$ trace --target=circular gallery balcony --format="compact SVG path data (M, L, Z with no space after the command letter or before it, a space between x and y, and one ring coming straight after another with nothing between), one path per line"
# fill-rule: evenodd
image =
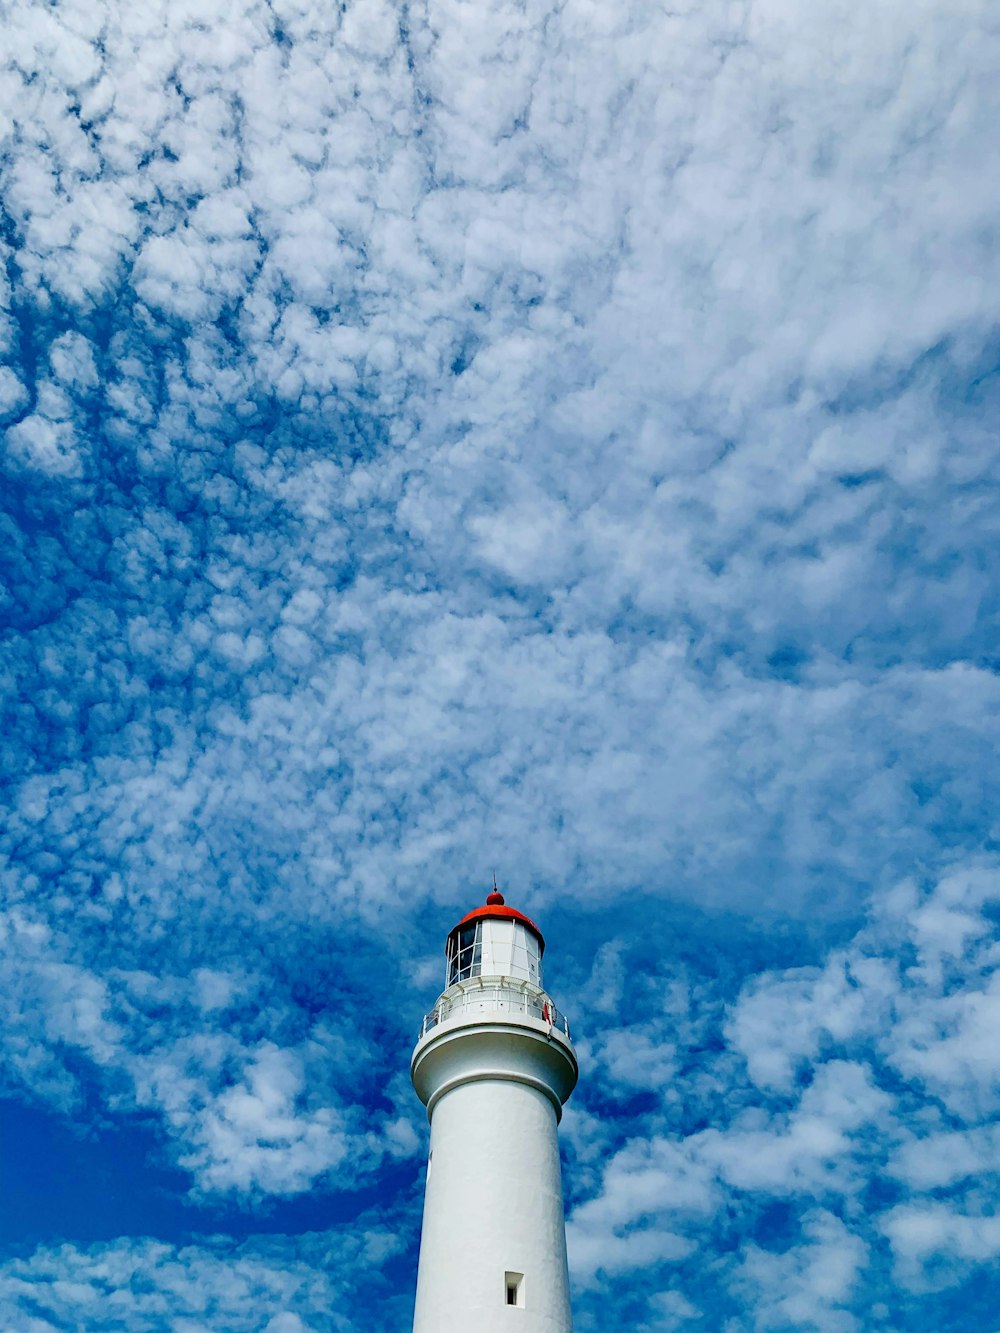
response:
M514 1019L527 1018L539 1021L564 1037L567 1042L571 1041L568 1021L545 992L533 985L504 978L475 977L451 986L442 994L434 1008L423 1017L419 1035L421 1039L441 1024L456 1020L471 1022L478 1020L488 1021L491 1016Z

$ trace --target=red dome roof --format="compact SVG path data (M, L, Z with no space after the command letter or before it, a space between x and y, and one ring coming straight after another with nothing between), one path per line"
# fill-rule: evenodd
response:
M501 919L517 921L533 932L539 942L540 954L544 953L545 942L539 927L526 915L505 905L503 896L495 891L489 894L486 905L478 907L467 913L449 933L448 940L463 927L475 922L486 919Z

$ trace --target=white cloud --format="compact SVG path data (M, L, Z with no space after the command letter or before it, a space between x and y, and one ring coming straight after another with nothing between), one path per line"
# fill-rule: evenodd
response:
M862 1328L860 1274L888 1237L899 1282L917 1292L954 1286L992 1256L997 1173L996 1137L992 1125L996 1080L985 1030L1000 960L990 914L1000 883L996 862L981 860L954 866L923 892L909 880L876 897L870 922L848 944L831 950L823 965L760 975L748 982L724 1015L691 1024L682 1005L661 1029L660 1058L670 1058L656 1108L631 1113L624 1145L588 1125L585 1106L632 1089L631 1075L623 1079L617 1051L630 1048L632 1029L613 1029L581 1049L599 1057L568 1124L569 1140L579 1159L580 1198L572 1210L569 1232L580 1282L597 1281L607 1238L662 1235L675 1280L691 1296L703 1287L704 1277L676 1244L682 1238L711 1253L734 1217L743 1235L758 1235L729 1274L735 1291L752 1300L754 1327ZM788 1229L804 1227L802 1243L789 1244ZM905 1202L890 1203L901 1185L909 1192ZM595 1028L609 1021L592 1014Z
M991 1211L985 1215L968 1215L944 1203L922 1202L900 1205L889 1212L882 1223L892 1248L902 1283L918 1291L957 1284L972 1264L993 1264L1000 1251L1000 1220Z
M53 374L59 382L87 389L94 388L99 380L92 343L80 333L68 332L55 339L52 343L49 352L49 359Z
M209 1328L237 1333L266 1329L273 1333L331 1330L349 1333L356 1312L369 1319L371 1329L389 1333L396 1303L386 1297L380 1267L398 1251L398 1242L383 1228L373 1228L359 1235L344 1230L300 1237L257 1237L235 1245L220 1238L201 1245L174 1246L149 1239L121 1240L85 1248L68 1244L50 1248L40 1247L26 1257L9 1259L0 1264L0 1316L6 1328L35 1332L64 1327L99 1327L112 1333L141 1329L156 1333L188 1333ZM372 1291L378 1291L383 1322L372 1306Z
M696 1150L709 1162L715 1164L726 1183L745 1190L764 1190L775 1196L802 1192L820 1197L828 1191L846 1192L864 1183L852 1160L852 1134L879 1121L892 1106L892 1099L874 1087L866 1067L842 1061L830 1061L819 1066L815 1080L803 1093L792 1116L765 1120L752 1112L724 1132L709 1130L695 1142Z
M398 1159L414 1155L421 1145L409 1120L399 1114L371 1116L355 1103L357 1045L348 1048L324 1015L312 1021L302 1039L282 1047L258 1034L288 1024L292 1005L262 1006L259 977L199 969L191 979L116 970L106 978L62 959L67 940L17 912L0 920L0 988L17 1019L6 1039L8 1092L26 1088L67 1112L78 1104L78 1058L85 1058L113 1110L143 1109L157 1114L175 1142L178 1163L190 1172L196 1193L245 1196L299 1194L339 1169L339 1180L348 1186L388 1154Z
M39 414L31 414L6 431L6 442L10 453L21 462L51 475L73 477L80 476L82 468L74 432L70 424L64 421L54 420Z
M9 416L23 408L28 403L28 395L24 386L13 371L7 367L0 367L0 415Z
M1000 1129L994 1124L958 1131L932 1133L908 1139L895 1153L889 1164L890 1172L916 1191L927 1191L951 1185L969 1178L986 1176L995 1171L1000 1158Z
M849 1333L864 1326L850 1311L860 1272L867 1263L866 1247L838 1218L817 1210L804 1219L805 1242L780 1254L767 1253L755 1247L749 1247L737 1272L736 1282L750 1295L753 1329L785 1329L822 1330L826 1333Z

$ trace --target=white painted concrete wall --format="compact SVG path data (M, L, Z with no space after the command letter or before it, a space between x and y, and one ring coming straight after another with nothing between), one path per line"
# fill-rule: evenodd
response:
M576 1082L577 1064L568 1040L540 1021L497 1014L491 1021L458 1017L429 1032L416 1046L412 1068L414 1083L431 1116L431 1137L413 1333L572 1333L557 1126L562 1106ZM523 1273L523 1308L506 1305L505 1273Z

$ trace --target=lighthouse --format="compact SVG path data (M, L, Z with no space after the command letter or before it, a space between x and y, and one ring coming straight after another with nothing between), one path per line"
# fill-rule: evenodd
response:
M447 936L445 987L433 1010L425 1016L410 1065L414 1087L426 1106L431 1126L413 1333L445 1333L452 1328L487 1333L572 1333L557 1126L565 1103L577 1082L578 1068L567 1023L543 987L544 938L532 919L507 906L502 895L494 890L483 905L464 916Z

